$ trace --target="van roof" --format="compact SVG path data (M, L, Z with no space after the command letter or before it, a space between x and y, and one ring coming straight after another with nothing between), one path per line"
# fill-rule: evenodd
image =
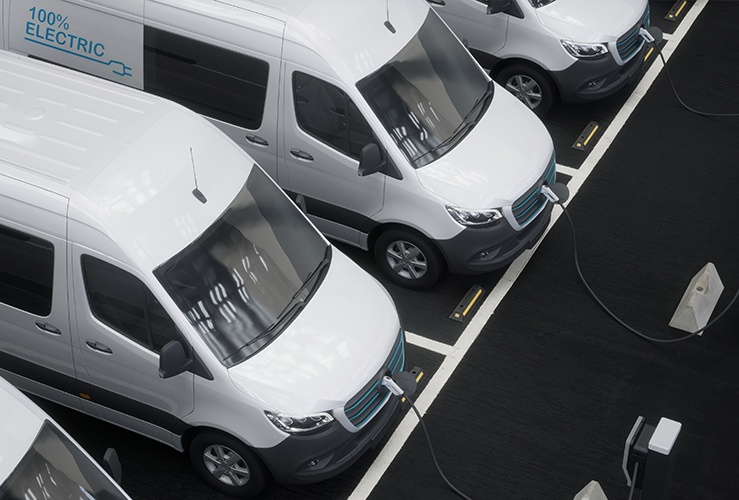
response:
M48 64L36 63L25 57L3 52L0 58L0 157L7 165L4 170L16 177L67 197L82 178L93 178L102 171L137 137L171 108L161 100L143 93L134 94L123 88L118 89L105 85L97 78L81 77Z
M217 4L235 7L246 13L257 14L284 23L284 40L311 50L320 56L346 81L355 82L381 67L400 51L416 33L431 9L425 0L363 0L359 1L337 0L199 0L205 4ZM271 31L277 27L267 28L268 22L258 23L259 29ZM155 0L162 3L177 4L176 0ZM386 20L391 22L394 32L386 27ZM300 64L306 64L306 60L294 60ZM245 25L254 25L244 18ZM276 36L283 36L283 33L271 33ZM237 46L239 41L232 40Z
M68 217L104 234L144 269L155 267L188 245L220 216L246 180L254 162L244 151L199 115L175 103L117 84L3 51L0 55L0 175L68 198ZM192 194L196 184L209 202L201 203ZM19 196L16 192L2 195Z

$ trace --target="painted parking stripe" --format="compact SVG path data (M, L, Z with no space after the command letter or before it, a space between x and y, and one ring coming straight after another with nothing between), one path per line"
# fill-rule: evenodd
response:
M424 415L453 373L468 350L526 265L542 240L533 248L525 252L511 264L502 278L485 300L435 374L431 377L415 403L420 414ZM649 69L608 128L604 132L602 137L581 167L573 172L573 177L568 184L571 201L610 145L630 115L662 69L663 64L653 64ZM405 416L351 495L348 500L364 500L369 496L418 423L415 413L409 412ZM660 49L666 62L670 57L709 0L697 0L666 45ZM560 207L555 207L547 232L561 215L562 211Z

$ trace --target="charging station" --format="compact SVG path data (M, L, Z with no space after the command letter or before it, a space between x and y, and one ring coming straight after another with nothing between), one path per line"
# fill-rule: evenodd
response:
M681 429L681 423L663 417L656 426L648 424L643 417L639 416L625 442L623 458L623 468L627 481L627 486L631 487L629 499L633 498L634 490L640 490L640 496L636 497L642 500L668 500L671 487L675 458L674 448Z

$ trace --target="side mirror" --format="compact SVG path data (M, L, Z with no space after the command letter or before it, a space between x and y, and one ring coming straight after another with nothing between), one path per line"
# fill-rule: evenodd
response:
M359 159L358 176L364 176L371 175L377 172L380 172L384 170L386 163L383 159L379 146L374 143L368 143L361 150Z
M193 364L193 360L188 358L181 343L175 340L171 340L160 350L159 372L159 376L164 379L172 377L184 372L191 368Z
M106 472L111 476L116 483L121 484L122 476L122 467L116 450L112 448L108 448L105 453L103 457L103 467Z
M510 6L510 0L487 0L487 7L486 14L491 15L501 12L507 11Z

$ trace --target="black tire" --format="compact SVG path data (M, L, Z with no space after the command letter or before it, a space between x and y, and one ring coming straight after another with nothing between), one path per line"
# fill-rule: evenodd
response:
M374 256L383 273L394 283L406 288L418 290L430 288L441 277L445 268L444 260L435 246L425 237L414 232L400 229L391 229L381 234L377 239L374 245Z
M224 433L212 432L204 432L196 436L190 444L189 453L192 464L196 471L206 483L220 492L234 497L251 498L261 493L268 483L268 475L265 468L260 461L248 447L235 438Z
M555 87L548 75L541 70L532 65L520 63L513 63L503 68L495 78L496 82L517 97L539 117L544 116L551 108L557 96Z

